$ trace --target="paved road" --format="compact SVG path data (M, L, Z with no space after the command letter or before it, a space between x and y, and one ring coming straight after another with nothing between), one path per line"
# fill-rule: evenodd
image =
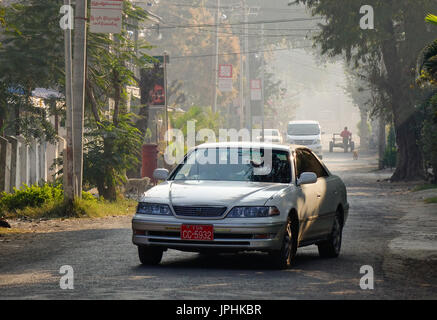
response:
M212 258L193 253L187 253L170 250L165 254L162 264L156 267L144 267L139 264L135 247L131 244L130 217L120 219L110 228L98 228L34 235L32 242L17 242L15 249L11 251L12 242L0 257L0 298L52 299L260 299L404 299L437 298L437 277L435 261L416 260L393 254L389 248L389 243L399 235L398 226L401 217L405 215L408 204L404 198L405 188L392 186L387 183L376 183L376 180L388 177L388 173L375 173L372 166L377 162L368 156L353 162L351 154L335 153L327 155L325 160L332 171L340 175L347 185L351 207L350 216L344 231L342 254L338 259L320 259L315 246L299 249L295 266L289 270L279 271L270 269L267 255L256 253L247 253L235 255L222 255ZM71 265L74 269L74 290L60 290L59 285L59 268L63 265ZM374 268L375 282L374 290L362 290L359 285L361 276L359 268L365 264Z

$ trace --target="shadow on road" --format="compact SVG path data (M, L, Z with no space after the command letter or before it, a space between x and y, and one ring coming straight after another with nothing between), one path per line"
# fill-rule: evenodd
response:
M267 253L255 252L242 252L244 253L233 254L229 253L213 254L212 255L191 253L184 257L179 254L177 258L169 257L170 259L164 258L163 262L157 266L147 266L139 265L133 268L136 271L150 271L182 269L198 269L214 271L224 270L253 271L266 271L271 272L276 270L272 265L270 257ZM294 263L290 269L306 269L304 268L316 269L321 266L318 262L329 261L325 259L320 259L317 253L304 252L298 254ZM336 260L328 260L333 262Z

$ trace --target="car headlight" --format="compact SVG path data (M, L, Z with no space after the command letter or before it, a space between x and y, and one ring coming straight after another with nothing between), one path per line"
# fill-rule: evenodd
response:
M280 212L277 208L273 206L274 207L261 206L263 207L235 207L228 213L227 217L230 218L250 218L265 217L276 216L280 214Z
M317 139L318 140L314 140L313 144L316 145L317 145L321 143L321 140Z
M140 202L137 207L137 214L159 215L171 215L171 211L168 205L164 204L156 204Z

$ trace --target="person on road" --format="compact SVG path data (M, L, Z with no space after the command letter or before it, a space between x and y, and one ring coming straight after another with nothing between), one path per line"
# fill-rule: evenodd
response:
M343 139L343 143L345 148L346 151L347 149L348 144L349 146L349 141L352 136L352 134L349 130L348 132L348 127L345 127L343 131L340 134L340 135Z

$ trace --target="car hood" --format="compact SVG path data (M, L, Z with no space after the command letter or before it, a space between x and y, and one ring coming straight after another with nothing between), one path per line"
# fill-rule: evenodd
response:
M264 137L265 141L266 139L273 140L280 140L280 136L271 136L265 135ZM257 139L261 139L263 137L261 136L257 136Z
M320 139L320 135L291 135L287 134L288 138L294 140L313 140Z
M215 206L254 205L263 205L271 198L281 191L289 186L288 184L269 183L222 181L205 181L191 180L189 181L167 181L151 189L145 193L141 200L145 202L170 203L173 205L200 206Z

